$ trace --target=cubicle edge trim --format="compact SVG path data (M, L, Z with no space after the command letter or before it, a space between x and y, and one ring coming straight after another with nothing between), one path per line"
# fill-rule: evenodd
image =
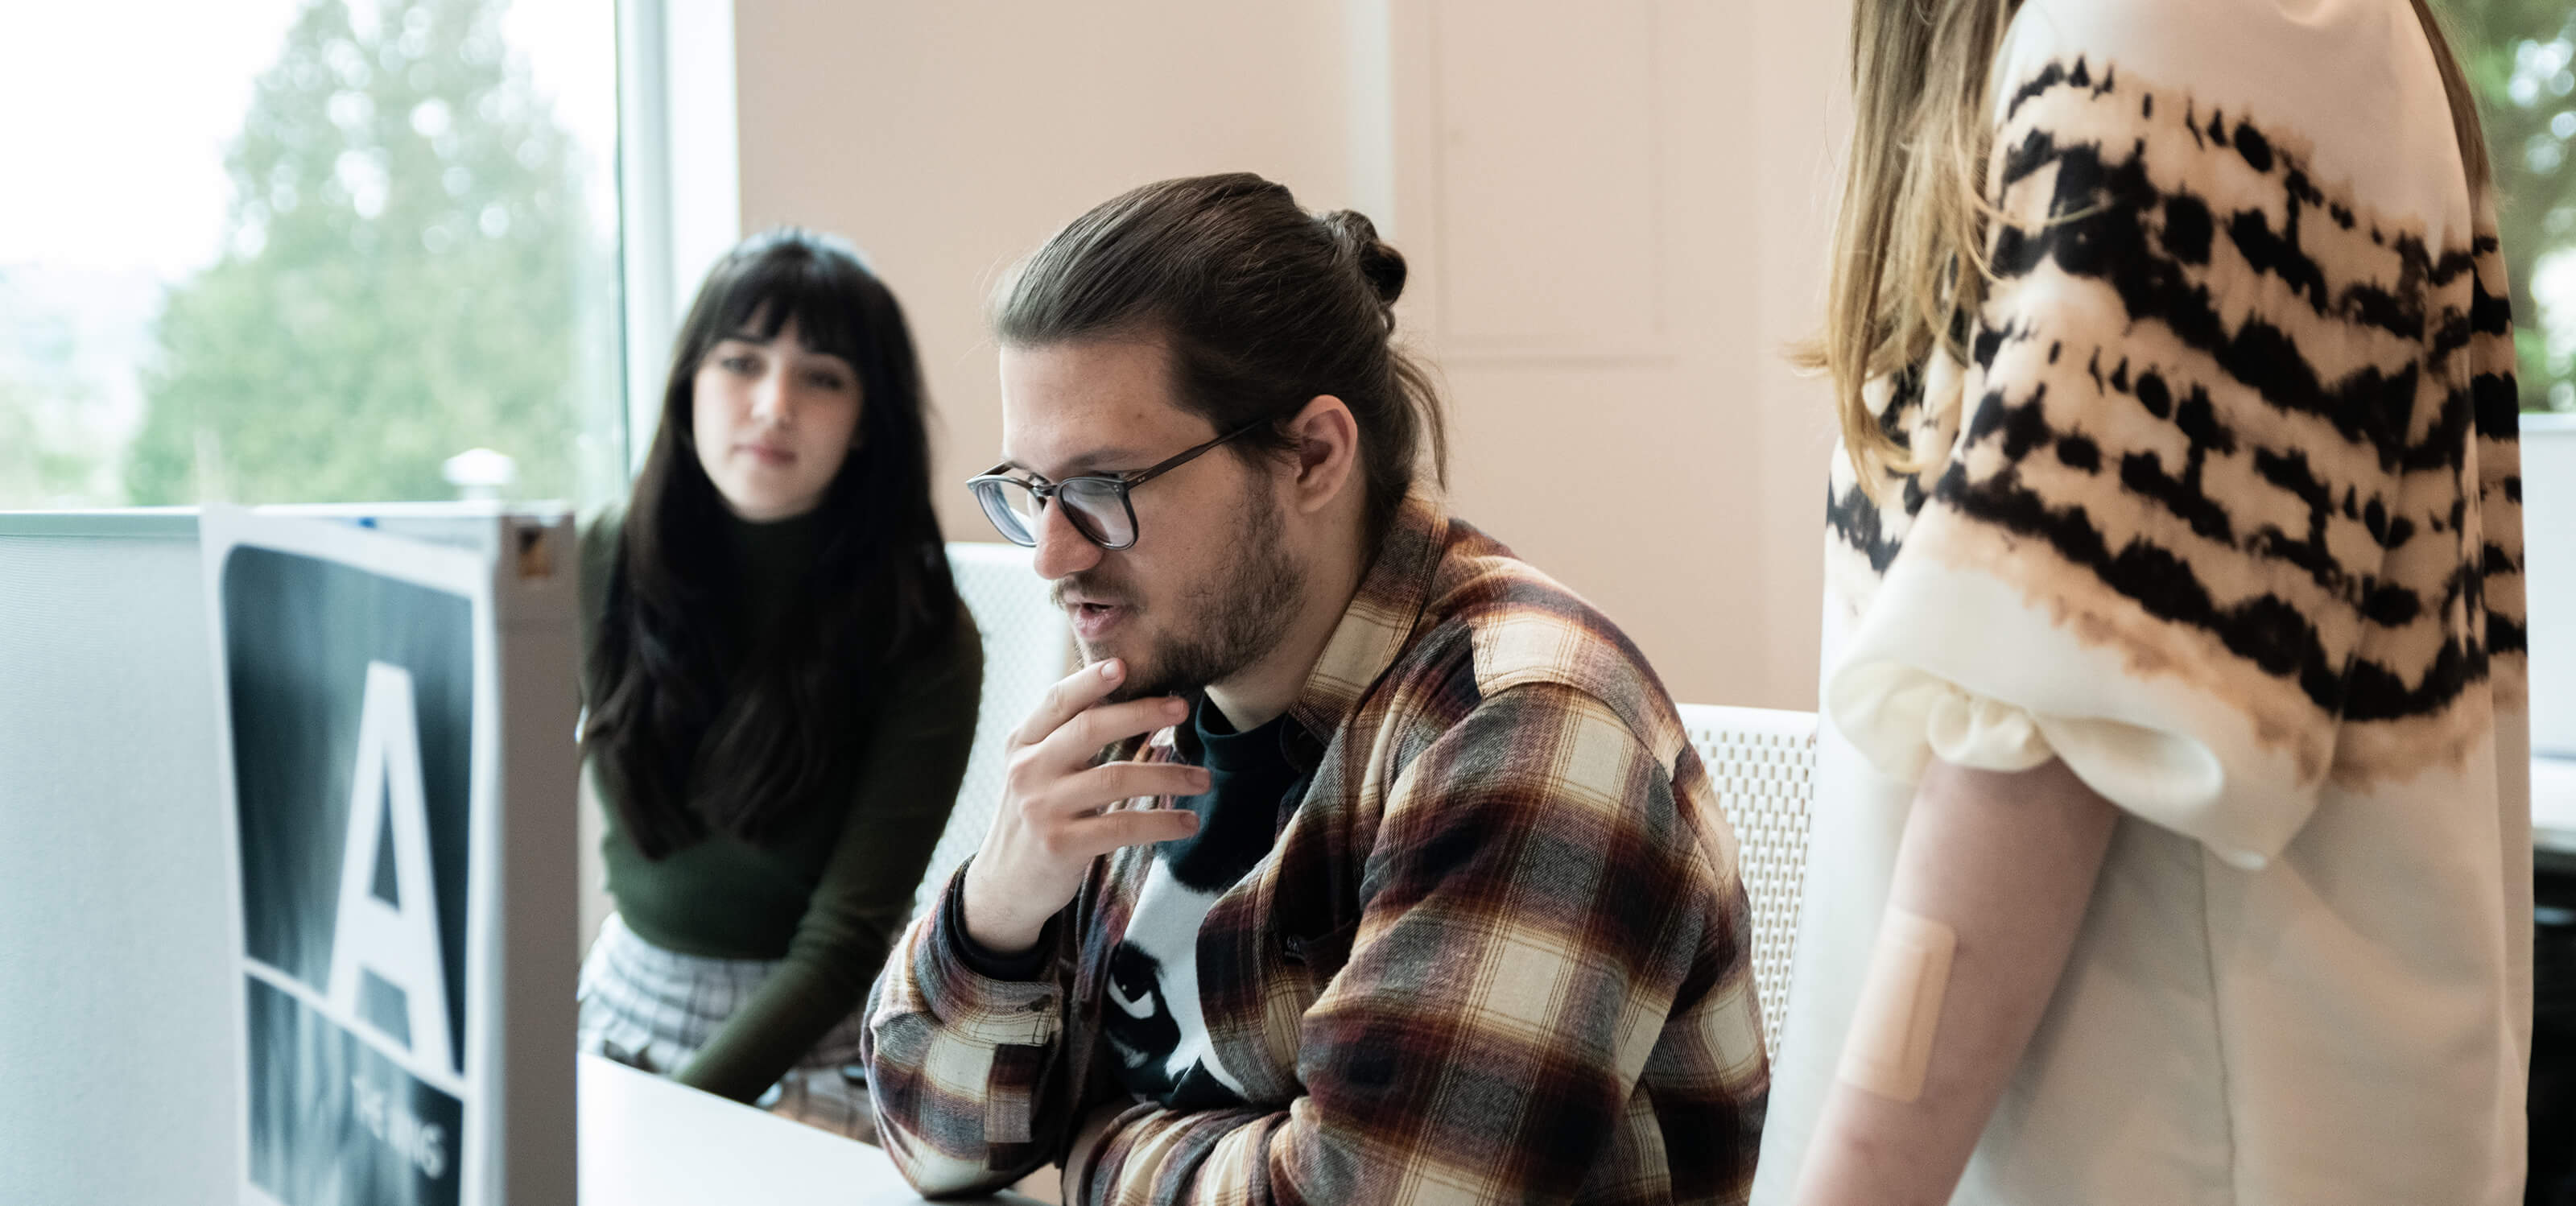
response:
M0 511L0 537L100 537L154 539L195 538L199 518L195 507L168 507L80 511Z
M0 537L113 537L158 539L195 537L200 510L196 505L64 510L0 510ZM259 514L350 520L399 520L424 517L446 519L488 516L545 519L574 510L568 502L541 500L507 500L399 501L266 504L248 508Z

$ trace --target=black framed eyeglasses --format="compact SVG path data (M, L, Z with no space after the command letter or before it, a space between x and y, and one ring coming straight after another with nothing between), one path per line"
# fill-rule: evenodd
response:
M1269 422L1265 418L1188 449L1149 468L1127 473L1072 476L1058 482L1022 479L1001 473L1007 462L969 480L967 484L988 518L1006 539L1023 547L1036 547L1044 509L1050 500L1061 503L1074 529L1103 550L1118 551L1134 546L1139 532L1130 496L1131 490Z

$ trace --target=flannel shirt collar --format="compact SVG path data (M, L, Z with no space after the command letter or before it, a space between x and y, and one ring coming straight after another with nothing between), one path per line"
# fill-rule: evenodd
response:
M1330 740L1347 721L1411 639L1428 601L1450 526L1439 494L1419 481L1407 493L1362 581L1289 712L1312 743L1298 763L1310 769Z

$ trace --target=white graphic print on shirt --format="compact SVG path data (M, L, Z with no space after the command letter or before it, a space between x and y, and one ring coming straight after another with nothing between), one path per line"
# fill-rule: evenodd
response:
M1240 1104L1243 1087L1210 1046L1200 1006L1196 968L1196 940L1206 913L1233 880L1206 889L1194 888L1174 875L1170 856L1155 859L1124 938L1112 956L1103 1026L1125 1069L1130 1088L1176 1105Z
M1133 1094L1180 1110L1245 1105L1242 1079L1225 1066L1206 1029L1197 972L1199 932L1214 904L1268 855L1280 824L1282 800L1302 794L1300 777L1280 751L1281 718L1250 733L1210 732L1202 715L1184 748L1210 768L1213 778L1207 794L1175 802L1200 814L1202 828L1190 838L1159 844L1121 941L1112 953L1102 1009L1103 1032L1120 1063L1121 1080Z

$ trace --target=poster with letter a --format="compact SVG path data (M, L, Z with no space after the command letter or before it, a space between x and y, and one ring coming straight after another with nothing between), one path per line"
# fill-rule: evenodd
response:
M209 508L200 524L210 590L237 903L242 1202L270 1206L478 1206L571 1199L572 769L569 528L557 520L466 514L414 525L447 537L443 542L396 535L344 521Z

